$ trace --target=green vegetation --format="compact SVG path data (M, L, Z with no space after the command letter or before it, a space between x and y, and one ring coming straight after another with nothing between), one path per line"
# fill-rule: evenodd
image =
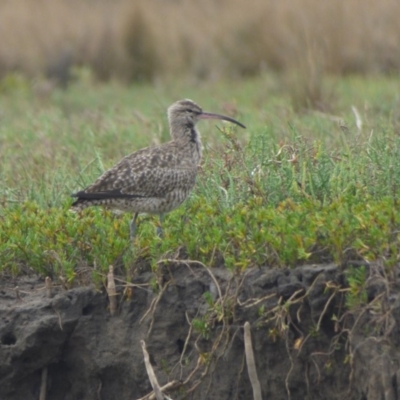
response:
M339 262L361 259L374 260L383 258L389 268L398 261L400 248L398 201L400 186L400 126L398 78L349 78L323 81L333 95L329 113L298 108L290 91L279 89L282 82L280 76L268 75L238 83L205 84L201 87L173 82L155 88L146 85L125 88L116 83L100 86L92 82L89 72L82 70L78 81L67 91L55 90L46 98L39 98L24 79L18 77L8 78L0 84L0 158L0 271L16 274L32 271L55 277L61 276L70 283L85 281L88 274L99 280L107 273L109 264L117 265L129 280L138 260L146 260L154 267L160 260L174 258L177 249L184 246L190 258L211 266L223 263L228 269L243 270L254 265L293 266L304 263ZM117 215L105 210L93 208L78 214L69 212L70 193L86 185L123 156L144 146L168 140L169 134L165 112L169 104L182 97L192 98L206 110L231 114L248 126L245 132L229 125L203 122L199 125L205 146L204 161L194 193L184 205L167 216L164 226L165 239L161 240L155 235L157 218L141 216L134 251L129 244L129 215ZM362 119L357 123L356 113Z
M364 265L358 268L351 267L348 272L349 289L347 293L346 300L347 305L349 309L354 309L359 306L365 306L368 302L368 295L366 289L366 284L368 276L368 272Z

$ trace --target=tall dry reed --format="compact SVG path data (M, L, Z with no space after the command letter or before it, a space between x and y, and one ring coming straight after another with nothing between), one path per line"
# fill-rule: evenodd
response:
M77 0L2 0L0 4L0 77L15 69L30 76L49 75L61 81L68 79L70 67L77 64L91 67L99 79L119 78L129 80L147 80L166 75L193 76L199 79L216 79L222 76L235 77L254 75L266 69L282 71L303 71L313 79L320 73L386 73L400 70L400 2L396 0L347 0L324 1L316 0L218 0L151 0L143 1L116 0L112 2L104 0L81 1Z

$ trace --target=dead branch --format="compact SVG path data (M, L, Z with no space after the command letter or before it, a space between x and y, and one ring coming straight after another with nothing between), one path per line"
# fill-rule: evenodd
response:
M191 264L197 264L203 267L207 272L210 276L214 282L218 290L219 298L222 298L222 295L220 287L214 275L211 271L206 265L199 261L195 260L189 260L169 259L162 259L157 262L157 264L165 263L169 262L174 263L179 263L184 264L189 268L190 263Z
M151 321L148 332L147 333L147 337L149 336L152 330L154 323L154 317L157 306L163 295L170 283L170 281L168 281L162 288L162 289L158 295L152 302L149 308L139 322L140 325L149 313L153 314L152 315Z
M110 312L111 316L115 316L117 309L117 295L115 282L114 277L114 268L111 264L109 267L109 272L107 275L107 291L110 303Z
M245 308L249 308L254 306L266 300L277 296L277 294L276 293L272 293L261 298L257 299L252 298L245 301L242 303L238 298L238 301L237 301L239 305Z
M140 342L141 344L147 373L149 377L150 382L155 394L157 400L164 400L164 396L163 395L156 376L153 369L151 364L150 361L149 355L147 351L145 342L146 341L142 340Z
M320 315L316 328L317 332L319 332L322 321L323 318L329 306L329 305L336 295L338 291L336 288L328 300L325 304L324 308L321 314Z
M57 310L53 307L54 312L55 312L58 317L59 326L61 331L63 331L62 319L60 314L58 310Z
M199 355L196 366L192 371L190 374L182 384L182 386L183 386L187 385L197 371L200 367L202 363L202 357L200 356Z
M245 350L247 366L249 376L253 391L254 400L262 400L262 396L260 383L258 379L253 350L251 336L250 322L246 322L244 325L244 334Z
M186 352L187 348L192 332L193 328L193 324L189 321L189 316L188 318L187 310L185 313L186 319L189 324L189 329L184 345L183 350L180 357L179 363L181 367L181 377L182 379L183 363L183 358Z
M285 385L289 400L291 399L291 394L289 386L289 382L290 376L294 368L294 361L290 351L289 344L288 335L286 331L285 344L286 349L291 365L291 366L285 378Z
M170 390L174 390L182 386L182 382L178 381L175 380L168 383L162 387L160 388L162 392ZM152 392L137 400L154 400L157 398L153 390Z

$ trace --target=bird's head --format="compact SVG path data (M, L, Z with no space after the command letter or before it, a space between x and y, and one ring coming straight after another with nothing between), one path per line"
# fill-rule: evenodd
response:
M224 120L235 123L245 129L245 126L233 118L218 114L206 112L203 111L202 108L192 101L187 99L178 101L171 105L168 109L168 117L172 133L172 135L183 130L192 130L196 124L200 119L217 119Z

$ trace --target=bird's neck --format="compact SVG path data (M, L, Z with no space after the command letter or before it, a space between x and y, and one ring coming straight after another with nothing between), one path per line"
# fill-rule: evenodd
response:
M170 127L171 131L171 135L173 139L187 144L189 146L192 157L196 159L199 163L201 159L202 153L202 147L201 136L199 132L194 125L195 124L190 124L175 126L172 123Z

